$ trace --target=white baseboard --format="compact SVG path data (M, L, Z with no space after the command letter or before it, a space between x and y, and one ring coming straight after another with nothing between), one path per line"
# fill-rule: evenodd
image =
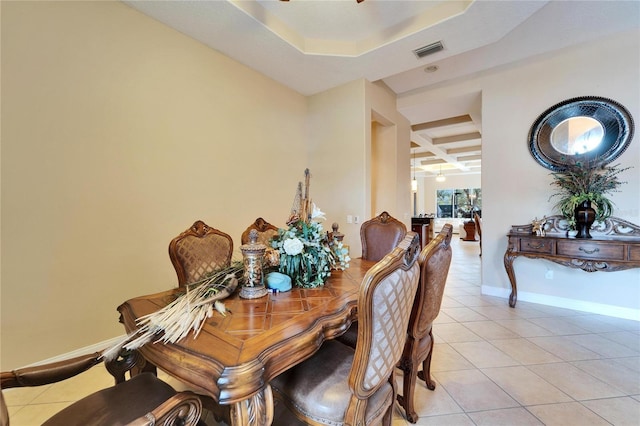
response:
M545 305L569 309L597 314L636 321L640 321L640 310L579 300L534 293L518 291L518 301L523 301ZM508 299L512 290L509 289L481 285L481 293L487 295L500 297Z
M39 365L52 363L62 361L71 358L104 350L113 346L124 339L127 335L121 335L111 339L97 343L92 345L77 349L73 351L63 354L47 359L25 366L26 367L30 367Z

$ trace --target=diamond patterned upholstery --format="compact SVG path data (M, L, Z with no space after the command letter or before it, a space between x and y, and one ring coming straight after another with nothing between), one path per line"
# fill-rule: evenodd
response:
M197 281L218 269L229 265L233 252L233 240L228 234L213 228L198 220L189 228L171 241L169 245L169 255L177 274L179 287Z
M406 273L402 271L396 271L388 276L379 286L373 299L373 333L377 340L376 344L372 345L369 362L366 372L363 389L368 390L375 388L376 384L389 376L389 372L394 368L398 359L402 352L405 341L405 330L415 293L415 287L411 284L416 281L419 271L417 267Z
M408 420L414 424L418 418L413 403L417 377L425 381L428 389L435 390L435 385L430 376L430 366L433 348L433 343L432 325L440 310L444 291L452 256L452 251L450 245L453 228L451 224L445 224L439 234L420 253L419 262L421 270L419 286L412 307L404 350L398 366L404 372L403 387L403 394L397 397L399 403L404 408ZM421 362L423 367L423 371L417 372Z
M417 261L419 250L419 239L417 234L409 232L396 248L368 271L362 281L359 292L358 305L358 341L355 349L334 340L325 342L311 358L278 376L271 382L277 398L281 400L300 418L309 424L348 425L391 424L393 402L396 394L393 375L403 350L409 318L419 279L420 271Z

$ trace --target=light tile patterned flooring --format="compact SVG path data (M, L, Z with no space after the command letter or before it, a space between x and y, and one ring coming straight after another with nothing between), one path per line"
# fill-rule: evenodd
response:
M528 303L520 301L515 309L509 308L505 299L480 295L480 262L477 243L460 241L455 234L452 244L454 253L441 312L434 325L435 345L432 366L432 374L437 384L435 391L428 391L422 382L417 382L416 403L420 425L640 425L640 323L621 319ZM6 390L5 395L10 410L12 426L35 426L76 399L111 384L111 378L102 367L98 367L78 377L53 385L35 388ZM409 425L396 403L393 426ZM185 389L180 383L161 373L161 377L179 389ZM290 426L291 421L276 417L274 425Z

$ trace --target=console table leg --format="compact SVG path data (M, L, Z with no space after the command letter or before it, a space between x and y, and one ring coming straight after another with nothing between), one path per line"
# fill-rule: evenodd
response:
M513 262L517 256L512 255L508 250L504 256L504 264L512 289L511 293L509 297L509 306L513 308L515 307L517 300L517 289L515 273L513 267Z

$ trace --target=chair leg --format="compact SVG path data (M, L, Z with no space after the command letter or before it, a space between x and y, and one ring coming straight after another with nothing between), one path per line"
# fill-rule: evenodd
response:
M392 426L392 422L394 405L394 399L392 399L392 402L387 409L382 419L382 426ZM393 390L392 393L392 398L397 396L397 391L395 381L395 375L393 371L389 379L389 382Z
M430 368L433 350L434 344L433 336L431 331L429 332L431 340L429 352L427 356L423 362L423 370L417 373L418 378L425 381L426 385L429 390L435 390L436 384L432 379L430 373Z
M399 367L403 372L403 394L397 396L397 401L404 409L407 419L412 423L417 423L418 417L413 404L414 396L414 390L416 385L417 371L417 365L410 361L409 362L405 362Z
M391 404L387 411L386 411L382 421L382 425L385 426L391 426L392 424L392 414L394 405L392 404Z

